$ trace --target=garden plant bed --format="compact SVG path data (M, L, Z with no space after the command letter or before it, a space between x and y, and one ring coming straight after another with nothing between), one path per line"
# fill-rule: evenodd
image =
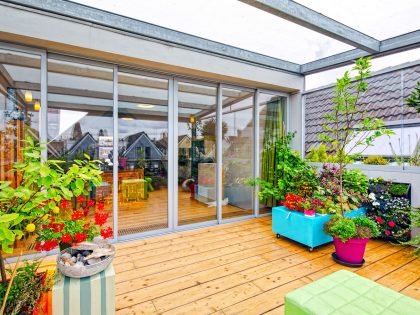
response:
M280 206L272 209L272 229L278 236L283 236L305 245L311 250L315 247L332 242L333 238L324 232L324 224L330 219L331 215L318 215L311 217L306 216L301 212L288 210L285 206ZM366 211L363 207L346 213L346 216L351 218L363 215L366 215Z

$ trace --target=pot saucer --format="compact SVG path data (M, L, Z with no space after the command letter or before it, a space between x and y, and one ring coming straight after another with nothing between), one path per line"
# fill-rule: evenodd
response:
M345 266L350 267L357 268L363 266L363 265L365 262L364 258L361 263L356 264L345 262L339 259L335 252L333 252L332 255L333 260L338 263Z

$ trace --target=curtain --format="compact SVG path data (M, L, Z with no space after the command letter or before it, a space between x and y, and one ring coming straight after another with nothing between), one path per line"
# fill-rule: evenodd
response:
M261 171L260 178L266 182L270 182L276 185L274 176L276 156L276 149L275 142L283 136L285 97L280 97L267 102L265 111L267 112L265 114L264 125L265 123L261 161ZM264 205L268 207L272 207L276 206L276 199L272 197L270 198L266 198L260 201L260 205ZM263 116L262 112L259 116Z

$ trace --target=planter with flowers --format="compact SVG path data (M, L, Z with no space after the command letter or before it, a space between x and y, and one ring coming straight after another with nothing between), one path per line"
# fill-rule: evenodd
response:
M360 156L367 147L373 146L376 139L385 135L392 135L393 131L385 128L385 123L380 119L367 115L368 111L362 105L361 98L368 88L367 79L370 75L370 58L359 58L352 69L358 73L352 80L347 70L342 78L337 79L331 111L324 117L325 121L324 126L325 134L321 134L321 139L327 146L331 152L337 156L338 181L337 202L340 206L340 211L325 224L325 231L335 238L334 244L336 251L332 256L336 261L345 265L363 265L364 259L357 253L363 253L368 239L377 234L376 222L368 218L352 218L345 218L346 204L356 196L345 193L346 182L344 178L346 171L346 166ZM361 175L354 173L350 178L352 183L356 188L359 182L357 178ZM354 250L354 243L358 243L359 251Z

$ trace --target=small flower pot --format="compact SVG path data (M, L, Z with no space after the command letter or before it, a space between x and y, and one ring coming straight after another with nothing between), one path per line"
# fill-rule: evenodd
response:
M304 215L310 217L314 217L316 213L316 211L314 210L304 210Z
M334 237L333 240L336 252L338 259L344 263L351 264L362 264L366 246L369 240L369 238L358 239L354 238L348 240L344 243L338 238Z

